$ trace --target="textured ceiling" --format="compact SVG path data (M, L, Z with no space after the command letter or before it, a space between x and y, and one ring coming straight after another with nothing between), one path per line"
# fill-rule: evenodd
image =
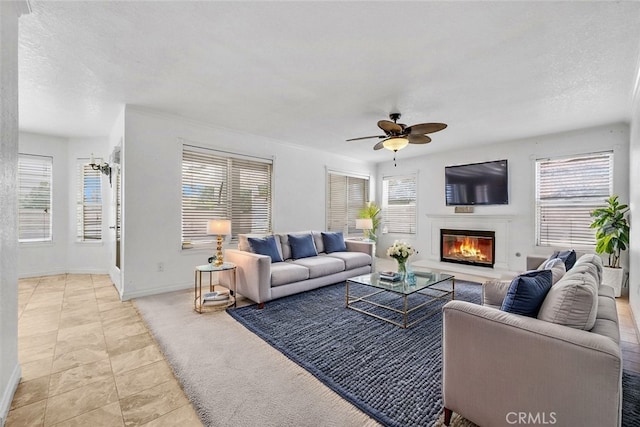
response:
M640 46L640 3L636 2L115 2L50 2L32 0L32 13L20 19L20 117L22 130L70 137L107 135L121 107L128 104L169 112L216 125L373 161L389 161L390 153L371 149L377 139L345 143L348 138L380 134L375 123L393 111L401 111L403 123L446 122L450 127L432 136L433 142L425 146L409 146L402 155L418 155L476 144L520 138L620 121L628 121Z

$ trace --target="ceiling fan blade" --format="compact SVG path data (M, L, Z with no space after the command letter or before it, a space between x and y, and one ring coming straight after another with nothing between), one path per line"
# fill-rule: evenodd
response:
M417 124L409 127L405 129L408 134L425 134L437 132L444 129L448 126L443 123L423 123L421 124Z
M403 127L400 125L390 121L386 120L381 120L377 123L379 128L380 128L388 134L399 133L403 132Z
M425 144L431 142L431 138L430 137L426 135L414 134L409 134L407 137L409 143L416 144Z
M384 141L381 141L379 142L375 145L374 145L373 149L375 150L379 150L383 148L384 148L384 144L383 146Z
M353 141L366 139L375 138L386 138L386 135L375 135L377 136L371 136L361 137L349 139L345 140L347 141Z

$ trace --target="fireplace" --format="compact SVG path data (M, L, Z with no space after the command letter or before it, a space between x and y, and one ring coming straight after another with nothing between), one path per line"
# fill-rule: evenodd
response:
M440 257L441 261L493 268L495 260L495 231L463 230L440 229Z

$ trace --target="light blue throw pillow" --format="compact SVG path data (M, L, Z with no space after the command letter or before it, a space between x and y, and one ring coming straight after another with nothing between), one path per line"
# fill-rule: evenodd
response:
M288 236L289 244L291 248L292 256L293 259L298 259L310 257L317 255L317 251L311 234L295 235L289 234Z
M507 312L532 317L537 317L538 312L548 292L552 285L552 274L551 270L534 270L520 275L513 279L501 306L501 310Z
M278 250L276 241L273 235L262 238L249 237L248 242L252 252L257 254L269 256L271 257L272 263L277 262L282 262L283 260Z
M325 253L339 252L347 251L346 246L342 232L322 232L322 237L325 248Z
M569 271L575 264L577 260L577 256L574 250L568 250L564 251L555 251L549 259L559 258L565 263L566 271Z

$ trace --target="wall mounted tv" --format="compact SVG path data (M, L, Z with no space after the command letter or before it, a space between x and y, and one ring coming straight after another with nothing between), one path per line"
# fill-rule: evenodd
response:
M468 205L499 205L508 204L508 164L507 159L473 164L449 166L445 167L445 193L447 206Z

